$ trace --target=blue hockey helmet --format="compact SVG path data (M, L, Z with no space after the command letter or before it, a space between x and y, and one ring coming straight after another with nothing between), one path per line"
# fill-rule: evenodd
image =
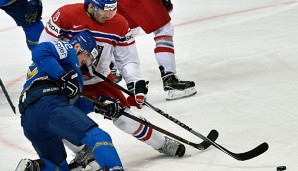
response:
M71 43L73 46L78 43L80 44L81 48L79 49L79 53L82 52L84 52L90 55L91 59L91 61L94 61L96 58L98 54L96 42L94 38L89 31L83 31L74 35L70 41L70 45Z
M84 0L84 5L86 10L87 8L89 3L91 3L94 7L104 10L112 10L116 8L117 6L117 0Z

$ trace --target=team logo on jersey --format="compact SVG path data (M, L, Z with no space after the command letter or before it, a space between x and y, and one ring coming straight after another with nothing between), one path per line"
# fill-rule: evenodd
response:
M125 37L126 38L126 42L129 44L133 42L134 41L134 37L133 36L131 30L129 30Z
M54 45L60 57L60 59L63 59L67 57L68 53L67 54L67 49L65 47L62 42L58 41L56 41L51 43L55 44Z
M38 72L38 69L34 63L32 63L29 67L27 73L27 78L26 79L28 80L35 76Z
M47 29L53 34L57 36L58 36L58 35L60 31L60 29L57 25L52 22L52 19L50 19L47 23Z
M55 22L59 19L60 13L60 11L57 11L53 16L53 21Z
M73 25L74 30L75 29L83 25Z

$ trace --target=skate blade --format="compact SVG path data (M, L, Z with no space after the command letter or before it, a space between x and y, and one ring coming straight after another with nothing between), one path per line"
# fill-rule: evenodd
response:
M85 171L82 169L85 169L81 166L78 167L70 169L70 171Z
M85 169L89 169L85 171L100 171L101 167L99 165L96 161L93 161L91 162L87 165Z
M193 87L185 89L183 91L175 90L171 90L167 91L168 93L166 97L166 100L170 101L171 100L175 100L188 97L195 95L197 92L195 88Z

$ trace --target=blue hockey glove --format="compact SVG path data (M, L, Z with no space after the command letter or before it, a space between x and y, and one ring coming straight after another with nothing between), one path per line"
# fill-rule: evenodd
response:
M78 94L80 90L80 86L78 78L78 73L77 73L73 70L70 71L65 73L64 73L58 81L59 82L61 86L62 92L66 97L70 99L74 97Z
M162 0L162 2L168 12L171 12L173 9L173 3L172 5L171 0Z
M111 119L116 118L118 118L123 114L124 110L124 109L120 103L120 101L107 96L101 96L97 99L105 105L105 107L101 107L101 106L95 103L94 106L94 110L96 113L100 113L104 115L106 117Z
M28 4L27 13L25 14L26 22L29 24L35 23L37 21L41 20L42 10L43 9L41 0L28 0Z

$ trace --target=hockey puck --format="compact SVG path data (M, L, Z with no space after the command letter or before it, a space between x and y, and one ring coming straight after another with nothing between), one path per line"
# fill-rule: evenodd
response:
M278 166L277 169L277 171L282 171L286 170L286 166Z

